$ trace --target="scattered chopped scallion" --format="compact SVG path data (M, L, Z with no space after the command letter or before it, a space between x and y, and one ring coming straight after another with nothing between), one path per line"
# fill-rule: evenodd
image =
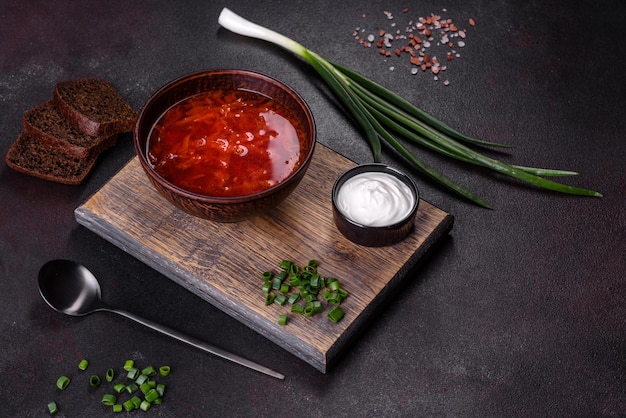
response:
M339 306L335 306L334 308L329 311L327 315L330 320L335 323L339 322L344 316L344 311Z
M139 408L143 411L147 411L150 409L151 405L151 403L146 400L143 400L140 405Z
M123 368L125 371L129 371L130 369L134 367L134 360L126 360L124 365Z
M160 397L163 397L165 390L166 386L164 385L166 384L158 383L155 388Z
M57 380L56 385L60 390L64 390L67 388L70 383L70 378L64 375L61 375Z
M127 371L127 377L132 380L136 380L140 373L139 369L135 367L130 367Z
M123 403L123 406L126 412L130 412L134 410L135 409L135 405L134 402L130 399Z
M141 391L144 395L148 393L152 388L150 384L146 382L139 386Z
M262 272L263 284L262 290L266 294L265 301L266 305L276 304L282 306L288 303L291 305L291 312L311 317L324 311L324 306L320 297L329 305L340 305L348 295L336 278L332 277L327 278L318 273L317 268L319 264L318 260L312 259L302 269L296 264L288 260L283 260L279 265L281 272L277 275L268 275L268 272ZM287 315L279 315L278 322L281 326L287 323ZM285 281L287 273L289 269L289 281ZM304 304L297 303L300 299L304 300ZM283 283L279 288L278 283Z
M88 360L84 359L83 359L79 362L78 367L79 369L83 371L85 371L88 367L89 364Z
M140 374L135 381L137 385L141 386L143 384L149 380L149 378L148 376L144 374Z
M283 306L287 301L287 296L286 296L283 294L277 294L274 299L274 303L279 304L277 305Z
M132 394L136 392L139 388L139 387L135 382L131 383L125 387L127 393Z
M264 283L262 287L262 291L267 294L268 293L272 290L272 282L268 282L264 282Z
M149 376L149 377L154 376L157 374L157 370L152 366L151 365L146 367L140 372L144 375Z
M126 390L126 385L123 383L118 383L113 386L113 390L118 393L120 393Z
M101 382L101 380L99 376L97 375L91 375L89 380L90 386L95 387L99 386Z
M56 403L57 402L49 402L47 405L49 413L53 415L57 413L58 411L58 407Z
M141 404L142 400L142 399L137 396L134 396L129 400L134 404L135 408L139 408Z
M154 405L158 405L162 403L162 399L165 389L165 385L149 378L158 374L165 376L169 375L171 371L170 367L166 365L162 366L157 369L151 365L140 370L134 366L134 361L130 360L125 364L125 368L129 374L127 378L131 379L138 373L137 377L134 381L127 385L123 382L112 384L113 391L118 395L110 393L105 393L101 399L101 404L111 406L114 412L118 413L125 410L129 412L136 409L141 409L146 411ZM70 378L62 374L56 382L57 389L64 390L70 385ZM89 377L89 386L96 387L102 383L100 376L94 374ZM106 370L106 381L110 383L114 380L115 374L114 369L110 368ZM55 414L58 410L56 402L49 402L47 406L50 414ZM127 392L130 399L123 402L117 398L123 396L123 392ZM78 366L83 370L87 368L88 363L84 362ZM140 388L141 390L140 398L136 393Z
M279 265L280 269L284 270L285 271L290 271L292 263L291 261L287 260L282 260L280 264Z
M153 402L162 395L158 394L160 393L155 389L150 389L149 391L145 393L145 399L150 402Z

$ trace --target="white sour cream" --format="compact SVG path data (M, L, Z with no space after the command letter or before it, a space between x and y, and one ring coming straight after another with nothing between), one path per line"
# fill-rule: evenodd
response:
M411 190L406 184L392 175L382 172L365 172L348 179L340 188L337 194L336 204L338 209L347 217L353 221L366 226L389 226L402 220L410 213L415 199Z

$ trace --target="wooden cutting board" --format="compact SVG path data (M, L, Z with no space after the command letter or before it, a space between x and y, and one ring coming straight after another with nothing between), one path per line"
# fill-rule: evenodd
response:
M419 204L414 231L403 241L393 246L373 248L356 245L344 238L337 230L333 222L330 196L333 183L342 172L354 166L353 162L318 143L308 172L294 193L276 208L263 216L237 223L217 223L191 216L176 208L156 192L143 171L136 157L74 212L78 222L235 318L324 373L332 366L342 351L366 326L378 308L394 294L393 290L410 277L411 271L434 244L448 233L453 224L453 217L423 200ZM284 258L304 266L310 259L320 260L319 274L338 278L349 295L342 305L346 315L338 324L330 322L325 314L309 317L289 313L288 306L265 305L261 276L265 270L276 270ZM282 312L290 315L287 326L277 325L277 318Z

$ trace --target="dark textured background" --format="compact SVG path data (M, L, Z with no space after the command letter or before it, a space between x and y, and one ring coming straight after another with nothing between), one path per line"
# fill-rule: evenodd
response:
M357 69L466 133L516 146L510 155L499 156L508 162L578 170L582 176L565 181L604 192L604 199L578 198L538 190L477 170L469 171L427 153L424 158L491 202L495 211L475 207L417 177L423 198L457 217L452 233L328 375L322 374L76 223L73 211L133 157L132 136L123 136L116 148L106 153L84 186L69 187L33 179L0 165L0 406L2 416L46 416L46 402L57 399L66 417L107 415L99 402L101 392L86 389L74 367L82 357L90 358L94 372L134 357L144 364L171 364L166 403L150 411L151 416L306 416L567 417L626 416L626 289L624 282L626 235L625 104L625 2L621 1L423 1L410 5L410 14L401 14L404 3L388 1L241 1L232 3L199 1L1 1L0 8L0 153L3 157L21 129L21 114L50 97L56 81L91 76L106 78L137 108L161 85L188 72L215 67L245 67L265 72L293 86L309 102L317 122L320 142L360 163L372 157L359 131L342 114L319 79L305 63L281 49L259 41L245 39L218 28L217 17L223 6L295 39L324 56ZM283 383L188 347L114 315L102 314L73 319L51 311L39 297L35 279L41 264L52 258L71 258L88 266L101 280L107 301L265 364L288 375ZM382 13L391 10L400 29L408 18L440 13L468 29L466 45L438 83L426 74L411 75L406 60L385 61L373 50L360 47L351 34L357 26L372 32L390 23ZM57 394L53 382L64 372L76 377L71 390ZM384 161L403 168L396 158L385 152ZM477 21L473 29L467 23L469 16Z

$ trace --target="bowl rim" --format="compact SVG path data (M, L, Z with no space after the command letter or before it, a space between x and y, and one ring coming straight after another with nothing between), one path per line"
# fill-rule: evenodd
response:
M399 228L415 217L419 206L420 194L416 184L411 177L399 170L393 167L383 163L364 163L353 167L343 172L336 180L333 185L331 196L333 210L346 222L355 227L365 230L383 232L389 230L395 230ZM383 172L391 175L398 179L408 186L413 195L414 199L411 209L403 218L396 222L388 225L376 226L365 225L353 220L342 212L337 205L337 197L339 190L347 180L355 176L367 172Z
M173 79L160 87L148 98L140 108L133 132L133 140L136 154L142 166L149 172L151 177L165 187L173 191L182 197L209 203L222 204L246 202L260 199L281 189L289 186L289 180L300 177L301 173L306 170L313 156L317 142L317 131L315 119L310 107L299 92L286 83L272 76L256 70L237 68L216 68L192 72ZM191 192L172 183L156 172L147 158L147 145L146 152L142 152L138 137L142 117L152 103L167 91L179 83L197 78L219 73L245 75L267 80L274 83L294 97L310 121L311 145L301 164L285 179L279 183L261 191L251 194L236 196L213 196ZM262 92L256 92L260 94L270 98Z

